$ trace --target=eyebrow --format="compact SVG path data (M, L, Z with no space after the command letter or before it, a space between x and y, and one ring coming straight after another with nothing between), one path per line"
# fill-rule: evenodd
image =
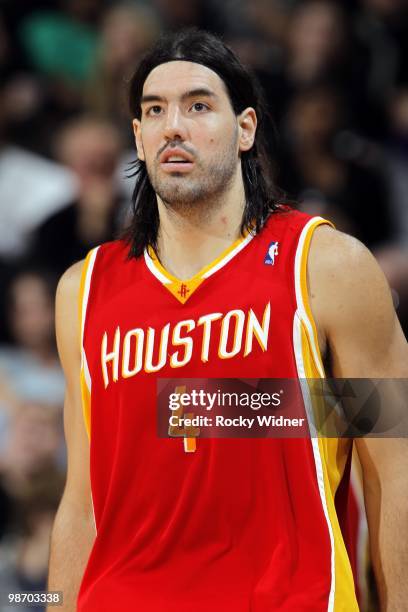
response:
M209 89L205 88L197 88L195 89L189 90L183 93L180 98L181 101L184 101L188 99L201 96L204 97L215 98L219 98L214 92ZM164 102L167 100L162 96L155 94L143 95L140 102L142 104L154 102Z

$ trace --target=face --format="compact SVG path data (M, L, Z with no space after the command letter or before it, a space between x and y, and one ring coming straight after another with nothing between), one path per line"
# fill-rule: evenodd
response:
M141 119L133 122L139 159L145 161L148 174L154 189L164 203L172 208L193 206L198 202L203 202L219 198L232 184L240 167L240 153L252 147L256 129L256 115L252 108L245 109L237 118L232 108L224 83L216 73L202 65L184 61L174 61L157 66L149 75L144 84L141 107Z

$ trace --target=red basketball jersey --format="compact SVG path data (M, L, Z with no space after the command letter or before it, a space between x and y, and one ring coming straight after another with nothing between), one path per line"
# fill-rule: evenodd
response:
M288 209L273 214L258 236L246 235L190 280L179 280L165 271L151 250L137 259L128 257L129 246L122 241L106 243L90 252L85 263L81 288L82 366L81 377L86 427L90 436L92 493L97 534L80 588L77 607L80 612L142 611L147 612L281 612L358 611L351 568L340 526L334 498L349 464L350 442L346 440L308 438L300 439L199 439L159 438L156 432L156 383L158 378L288 378L325 377L307 292L306 271L309 245L314 229L327 221ZM310 400L306 390L303 399L306 414Z

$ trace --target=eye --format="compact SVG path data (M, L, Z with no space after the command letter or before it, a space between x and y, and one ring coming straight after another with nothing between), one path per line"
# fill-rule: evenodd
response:
M159 105L155 105L150 107L146 110L146 114L149 116L155 116L159 115L162 111L162 107Z
M197 102L192 105L191 109L197 112L201 112L207 110L209 110L209 107L205 104L201 102Z

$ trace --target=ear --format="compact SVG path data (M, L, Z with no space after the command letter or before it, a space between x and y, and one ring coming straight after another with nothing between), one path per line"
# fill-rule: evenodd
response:
M138 156L139 160L144 161L145 161L145 157L144 152L141 135L141 123L139 119L134 118L132 122L134 135L135 137L135 142Z
M254 143L257 125L257 118L255 110L251 107L247 107L238 117L239 137L239 151L247 151L251 149Z

